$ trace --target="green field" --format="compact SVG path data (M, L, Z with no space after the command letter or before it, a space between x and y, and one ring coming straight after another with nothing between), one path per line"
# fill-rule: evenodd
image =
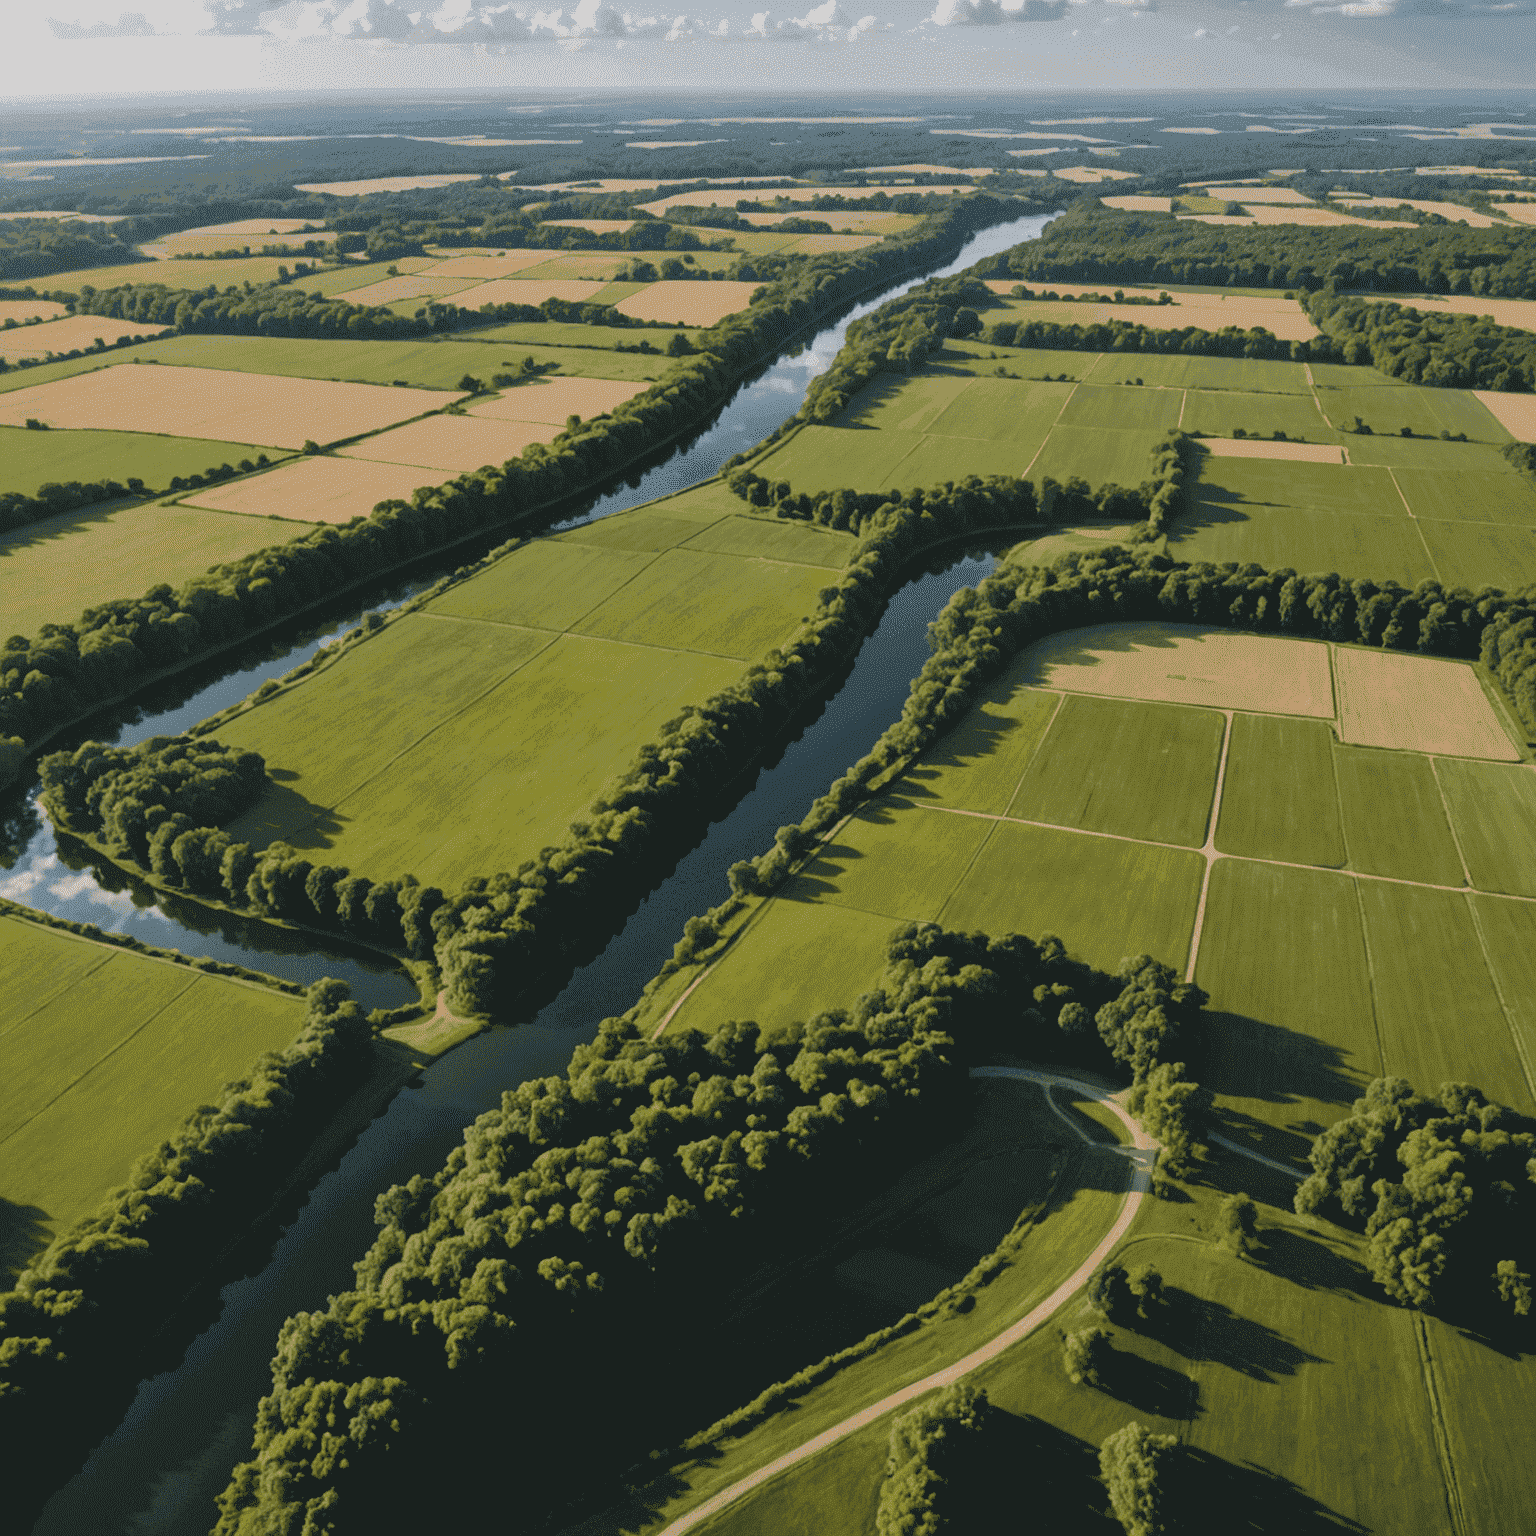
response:
M1183 392L1174 390L1083 384L1073 391L1060 416L1063 427L1110 429L1118 431L1148 431L1162 433L1177 425L1183 401Z
M1445 430L1453 436L1464 431L1472 442L1502 444L1510 440L1509 434L1470 391L1406 386L1384 388L1374 381L1367 387L1322 388L1317 392L1323 411L1335 427L1352 427L1357 416L1376 435L1400 434L1405 426L1417 435L1436 438Z
M1062 425L1054 427L1027 474L1038 484L1048 475L1062 482L1076 476L1087 482L1092 490L1109 483L1133 489L1149 478L1152 470L1151 451L1166 434L1148 429L1123 431L1101 428Z
M1415 516L1421 519L1509 524L1527 528L1536 527L1536 485L1518 474L1463 469L1403 468L1393 470L1394 477Z
M1499 764L1440 758L1435 764L1435 773L1455 824L1457 841L1476 889L1536 898L1536 778L1528 769Z
M1265 395L1280 394L1305 396L1311 393L1303 364L1277 361L1176 355L1105 353L1087 377L1093 383L1119 383L1128 378L1142 377L1144 385L1196 390L1252 392ZM1351 370L1360 374L1371 370Z
M1063 375L1068 383L1083 380L1093 371L1100 358L1096 352L1007 347L965 339L948 338L937 357L947 369L977 376L994 376L1001 367L1024 380L1057 379Z
M309 532L309 524L223 513L179 505L111 503L42 520L0 538L0 607L10 632L33 633L44 622L74 622L86 608L113 598L136 598L161 581L176 585L213 567Z
M1220 819L1215 834L1215 847L1224 853L1330 867L1343 866L1347 857L1337 814L1332 759L1333 735L1330 723L1321 720L1238 714L1234 717Z
M1417 754L1335 746L1334 765L1345 840L1352 867L1367 873L1427 884L1459 887L1464 884L1463 868L1444 813L1430 759Z
M1222 438L1236 437L1236 428L1251 436L1273 437L1277 430L1288 438L1313 443L1336 443L1344 439L1325 421L1312 396L1191 390L1187 393L1180 426L1187 432Z
M66 291L80 292L88 286L100 291L123 285L162 285L175 289L205 289L211 285L223 288L249 282L257 286L277 281L279 266L286 266L291 272L296 262L311 259L300 256L212 259L152 260L51 274L35 283L49 292ZM307 292L324 281L324 276L301 280L300 287ZM245 245L247 236L231 237L231 249Z
M1463 586L1476 593L1489 586L1508 592L1536 580L1536 529L1419 520L1418 527L1438 575L1447 587Z
M53 482L141 479L151 490L164 490L173 476L188 476L226 463L237 467L241 460L254 461L260 453L274 459L283 457L281 450L263 449L248 444L115 431L61 430L38 431L0 425L0 492L35 493L42 484Z
M798 630L829 578L835 548L845 561L855 543L849 535L800 530L816 560L795 564L778 523L741 515L741 503L717 484L524 545L294 686L218 726L219 739L263 752L275 776L267 794L230 829L259 846L277 837L378 877L408 872L451 889L470 876L515 868L543 846L563 841L569 825L683 704L700 703L739 677L745 664ZM440 815L444 803L457 807L451 824Z
M4 1171L0 1179L0 1260L10 1272L52 1236L84 1216L124 1182L134 1159L172 1133L193 1110L267 1051L285 1049L303 1025L304 1000L1 916L0 941L6 960L0 975L0 1134Z

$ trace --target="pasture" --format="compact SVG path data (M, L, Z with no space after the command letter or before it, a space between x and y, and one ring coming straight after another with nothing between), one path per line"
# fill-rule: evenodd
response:
M172 477L183 477L228 463L232 465L253 461L263 451L251 444L130 432L81 430L35 431L19 426L0 426L0 491L34 494L43 483L55 482L141 479L151 490L164 490Z
M1464 431L1471 441L1499 444L1509 441L1510 434L1475 392L1408 385L1385 389L1373 384L1366 387L1321 388L1316 392L1323 413L1335 428L1351 428L1358 417L1377 436L1403 435L1405 426L1415 435L1436 439L1443 430L1453 436Z
M569 824L684 704L701 702L739 677L746 663L793 634L855 542L849 535L798 529L804 564L777 524L741 515L735 498L711 486L523 545L310 676L219 725L220 740L260 746L276 775L264 798L233 829L259 845L278 837L376 877L411 871L450 890L469 875L514 868L541 847L564 839Z
M0 537L0 607L10 631L30 635L43 623L72 623L87 608L112 598L136 598L161 581L176 585L219 565L309 531L307 526L186 506L110 503L48 518Z
M184 435L229 441L238 433L268 446L299 448L306 439L328 443L371 432L464 398L462 394L248 374L233 370L192 367L139 367L122 364L99 371L17 389L0 397L0 424L21 426L28 417L37 417L52 427L108 429L152 433L175 430Z
M82 315L54 319L38 325L17 328L11 333L0 332L0 358L10 365L24 358L34 358L88 348L102 342L114 346L120 338L151 337L163 333L167 326L117 320L109 317Z
M56 1234L84 1216L124 1182L134 1159L178 1128L198 1104L216 1096L221 1085L244 1074L260 1054L287 1047L303 1025L304 1000L3 916L0 929L6 960L0 987L0 1145L5 1149L0 1188L5 1224L0 1233L0 1260L10 1272Z
M1283 394L1261 395L1249 392L1218 392L1189 389L1182 403L1182 418L1174 423L1189 432L1221 438L1234 438L1238 431L1272 437L1278 430L1290 439L1315 444L1339 443L1340 435L1325 419L1313 396Z

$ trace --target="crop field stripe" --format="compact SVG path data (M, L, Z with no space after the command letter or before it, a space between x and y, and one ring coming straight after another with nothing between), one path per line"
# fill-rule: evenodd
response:
M1436 758L1432 754L1428 758L1430 769L1457 855L1461 863L1464 882L1469 889L1475 889L1475 885L1461 840L1444 787L1440 779Z
M1386 466L1394 487L1409 517L1413 521L1426 555L1434 572L1437 581L1443 581L1442 573L1416 516L1391 466Z
M1422 1374L1450 1524L1455 1536L1466 1536L1467 1530L1465 1512L1450 1447L1447 1424L1422 1314L1415 1310L1410 1317Z
M466 701L356 783L349 787L329 805L318 807L315 817L310 818L311 823L321 815L331 814L352 796L360 792L396 763L411 753L442 727L449 724L545 652L561 638L559 632L539 631L550 635L549 641L524 658L508 672L498 677L486 688Z
M1526 1088L1532 1102L1536 1102L1536 1075L1514 1012L1501 981L1490 949L1476 901L1469 896L1467 902L1468 911L1486 971L1502 1011L1514 1051L1526 1083Z
M57 1103L114 1055L146 1029L171 1007L193 989L203 977L199 975L191 978L185 986L152 1011L136 1028L124 1035L50 1099L36 1108L26 1119L20 1121L0 1139L0 1146L10 1140Z
M1222 745L1205 840L1200 849L1205 861L1205 866L1194 921L1185 976L1186 982L1193 982L1202 935L1212 870L1218 856L1215 849L1214 838L1219 819L1235 711L1226 710Z
M1022 472L1020 478L1025 478L1045 449L1056 426L1060 425L1062 418L1084 380L1078 380L1073 383L1071 390L1063 401L1057 415L1040 446ZM1091 373L1104 358L1104 354L1099 354L1086 372Z
M45 1009L70 989L98 971L110 961L116 951L114 947L100 959L80 973L70 975L59 983L57 989L44 996L26 1013L18 1017L7 1027L0 1030L0 1038L23 1026L26 1022Z

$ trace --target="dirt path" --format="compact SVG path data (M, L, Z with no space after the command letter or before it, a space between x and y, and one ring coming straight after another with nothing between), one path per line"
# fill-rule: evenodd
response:
M757 1487L894 1410L934 1390L946 1387L991 1361L1041 1326L1083 1287L1092 1273L1124 1238L1150 1188L1150 1177L1158 1146L1106 1090L1071 1077L1027 1069L997 1066L973 1069L971 1076L1029 1081L1041 1087L1051 1108L1085 1143L1105 1151L1117 1151L1096 1141L1050 1098L1050 1087L1064 1086L1106 1105L1130 1132L1132 1145L1118 1148L1130 1164L1130 1183L1120 1210L1109 1231L1068 1278L1034 1309L981 1347L951 1365L897 1391L849 1417L714 1495L666 1526L659 1536L681 1536Z

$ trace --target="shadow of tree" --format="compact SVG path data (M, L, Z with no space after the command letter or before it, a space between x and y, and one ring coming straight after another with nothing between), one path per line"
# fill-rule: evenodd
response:
M1328 1363L1260 1322L1239 1315L1223 1304L1174 1287L1166 1288L1167 1305L1143 1326L1145 1331L1192 1362L1219 1364L1257 1381L1273 1382L1276 1378L1293 1375L1305 1363Z
M1328 1508L1288 1479L1250 1462L1237 1464L1195 1447L1183 1447L1175 1476L1169 1484L1167 1505L1168 1527L1191 1536L1322 1536L1326 1533L1365 1533L1369 1528Z
M1192 1419L1200 1412L1198 1383L1186 1374L1127 1350L1107 1349L1099 1368L1100 1390L1140 1412L1172 1420Z
M40 1207L18 1204L0 1196L0 1282L8 1286L33 1257L49 1242L51 1235L48 1225L48 1213Z
M1249 1260L1265 1271L1304 1288L1353 1295L1367 1301L1384 1302L1384 1293L1372 1280L1364 1267L1346 1254L1336 1250L1323 1241L1292 1228L1278 1226L1261 1229L1261 1245Z
M1205 1030L1208 1041L1204 1082L1218 1094L1284 1105L1307 1099L1348 1107L1365 1090L1366 1076L1349 1067L1346 1052L1323 1039L1245 1014L1213 1011L1207 1015ZM1250 1121L1249 1133L1269 1130ZM1244 1139L1239 1129L1232 1130L1233 1139ZM1289 1139L1284 1131L1269 1133ZM1273 1156L1267 1147L1255 1148Z

